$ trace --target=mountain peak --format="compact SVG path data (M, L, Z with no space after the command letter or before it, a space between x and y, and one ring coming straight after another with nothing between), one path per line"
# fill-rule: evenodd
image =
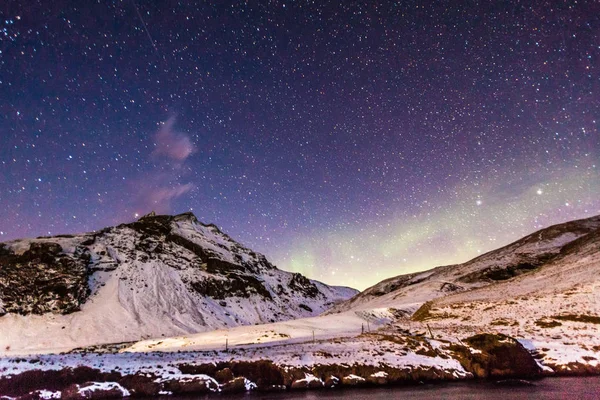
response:
M178 221L189 221L194 223L198 223L199 221L198 219L193 212L189 211L183 213L177 214L173 216L173 220Z
M0 318L0 333L11 320L10 314L20 314L29 320L52 321L48 337L67 346L78 346L135 340L145 337L163 337L237 326L273 322L317 315L338 302L349 298L358 292L352 289L328 286L299 275L277 269L264 256L238 243L213 225L200 223L192 211L174 215L157 215L153 211L133 222L103 229L92 233L19 240L0 244ZM4 348L10 339L0 335L0 348ZM24 332L16 332L14 338L26 336ZM78 327L86 327L81 334Z
M155 211L151 211L151 212L140 217L138 220L140 220L148 218L154 217L156 216L156 212Z

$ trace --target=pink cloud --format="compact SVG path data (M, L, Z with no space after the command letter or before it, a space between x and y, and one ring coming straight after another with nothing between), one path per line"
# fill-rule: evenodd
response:
M160 205L170 204L171 200L181 196L181 195L185 194L194 188L194 184L189 183L188 184L180 185L173 187L167 188L163 187L153 191L149 195L148 202L149 204Z
M190 155L194 152L195 148L188 135L175 131L175 117L171 117L161 124L161 128L153 135L154 148L150 155L152 162L153 168L131 182L131 205L134 213L145 214L151 211L161 214L170 214L175 200L196 188L195 184L182 182L186 174L182 167Z
M137 184L138 195L135 201L135 210L144 213L154 211L160 214L169 213L172 211L171 205L172 201L194 189L195 185L190 183L177 185L168 187L163 185L160 179L153 182L141 183Z
M174 131L175 117L170 117L167 121L163 123L161 127L154 137L155 148L151 155L156 156L163 156L175 161L182 162L190 156L196 149L187 135Z

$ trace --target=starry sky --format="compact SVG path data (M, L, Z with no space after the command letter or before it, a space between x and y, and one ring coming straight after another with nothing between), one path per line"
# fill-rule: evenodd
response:
M192 210L203 222L214 222L235 239L264 254L280 268L297 271L325 282L363 289L387 277L467 260L553 223L600 214L600 3L593 1L539 1L525 2L445 1L181 1L3 0L0 6L0 241L32 236L89 231L131 220L147 212L176 213Z

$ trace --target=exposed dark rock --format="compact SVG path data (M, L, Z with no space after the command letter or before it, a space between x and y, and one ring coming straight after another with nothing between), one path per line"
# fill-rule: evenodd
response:
M450 282L446 282L442 284L440 288L440 291L445 292L455 292L462 291L465 289L461 286L457 285Z
M554 315L552 318L564 321L571 321L584 323L591 324L600 324L600 316L596 315L582 314L563 314L559 315Z
M172 234L168 234L165 239L167 242L172 242L185 248L193 253L204 261L209 260L207 259L212 255L206 251L203 247L189 240L178 235Z
M258 254L257 256L258 260L258 264L265 268L265 270L277 270L277 268L267 260L265 256L261 254Z
M368 293L373 296L378 297L399 289L408 285L407 283L413 278L415 274L406 275L388 279L381 282L375 286L368 289Z
M270 361L264 360L260 361L252 362L237 362L232 364L230 367L236 377L244 377L255 383L259 390L270 387L274 385L284 385L284 376L282 370Z
M83 241L81 243L82 246L89 246L94 244L97 236L93 235Z
M591 376L600 375L600 365L593 366L589 364L581 362L571 362L565 365L556 365L549 363L546 365L553 369L556 376Z
M217 371L214 375L215 379L220 383L223 383L231 381L234 379L234 375L230 368L224 368L224 369Z
M198 219L197 218L194 214L193 212L189 211L176 215L175 215L171 218L175 221L190 221L195 223L199 223ZM218 232L220 232L218 228L215 224L208 224L203 226L211 227L215 228Z
M224 393L243 393L247 391L246 384L246 378L242 377L238 377L231 380L227 382L221 386L221 391Z
M164 236L168 235L171 231L170 223L173 217L166 215L156 215L154 216L145 216L141 218L134 222L127 224L119 225L119 227L125 226L137 231L145 234L151 236Z
M340 383L340 379L334 376L330 376L326 378L324 382L324 387L327 388L333 388L339 385Z
M8 256L9 255L14 254L9 248L4 245L5 244L0 243L0 257L4 256Z
M139 373L134 375L127 375L122 378L118 381L122 386L129 390L132 396L141 397L148 397L157 396L161 389L161 385L155 381L154 377L147 376Z
M249 297L256 294L263 296L265 298L272 299L271 294L259 280L253 276L247 275L230 275L224 279L216 279L206 278L206 279L190 283L191 287L198 292L214 299L221 300L234 296L243 297Z
M411 320L416 321L421 321L421 322L431 317L431 311L433 303L432 301L427 301L421 305L417 311L415 311L411 317Z
M484 378L533 378L540 377L542 371L531 354L516 340L510 337L500 334L488 334L486 333L473 336L464 340L468 345L479 351L474 352L467 347L459 345L451 345L450 349L454 351L456 357L462 365L464 369L472 373L477 377Z
M211 273L220 274L226 274L232 271L240 271L244 272L246 270L243 265L239 265L231 263L227 261L212 257L211 257L206 260L207 272Z
M318 296L322 294L318 289L309 279L298 273L294 273L288 285L292 290L297 291L303 294L308 297L316 298Z
M416 279L412 279L407 282L407 286L415 285L422 282L426 281L429 278L425 277L421 277L423 278Z
M304 304L300 304L297 306L309 312L310 312L314 311L308 306Z
M214 392L218 390L218 385L213 379L208 379L203 375L197 376L187 377L165 381L163 385L164 390L170 391L174 394L205 393Z
M498 266L493 266L466 275L459 278L460 281L467 283L471 283L483 281L498 281L507 280L522 274L536 269L553 259L558 254L552 253L541 253L534 256L522 256L517 263L513 264Z
M65 314L77 310L89 295L88 278L89 274L88 267L90 255L86 248L78 248L73 255L62 254L62 248L58 243L45 242L32 242L29 249L20 255L4 250L0 256L0 299L4 304L4 311L21 314L40 314L48 312Z
M98 370L87 367L79 367L75 368L67 368L60 370L31 370L9 377L6 376L0 377L0 394L10 396L22 396L34 391L44 389L52 391L60 391L73 384L81 384L91 381L117 381L121 378L121 374L115 372L105 373Z
M328 365L316 365L307 371L324 381L327 388L328 382L332 385L331 379L334 378L339 380L343 385L343 378L353 375L364 378L364 382L358 379L356 384L379 384L380 381L374 375L383 372L386 374L385 379L388 384L408 384L423 381L455 380L460 379L460 375L455 375L454 370L447 370L434 367L429 368L417 367L396 368L383 365L376 366L355 364L351 365L330 364ZM349 382L354 381L350 378Z
M180 364L176 366L181 372L185 374L196 375L202 374L211 376L215 376L219 369L227 368L228 363L223 366L219 366L212 363L206 364ZM231 379L234 377L232 375Z

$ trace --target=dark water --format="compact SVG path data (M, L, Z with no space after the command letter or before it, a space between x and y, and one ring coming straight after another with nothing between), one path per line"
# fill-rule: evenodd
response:
M357 400L427 399L446 399L450 400L471 399L505 400L516 399L563 399L600 400L600 377L587 377L583 378L549 378L532 382L534 386L501 386L487 382L449 383L408 387L389 387L373 389L361 389L349 390L337 389L274 393L253 393L242 395L219 395L191 397L169 397L173 400L209 399L264 400L310 400L314 399Z

